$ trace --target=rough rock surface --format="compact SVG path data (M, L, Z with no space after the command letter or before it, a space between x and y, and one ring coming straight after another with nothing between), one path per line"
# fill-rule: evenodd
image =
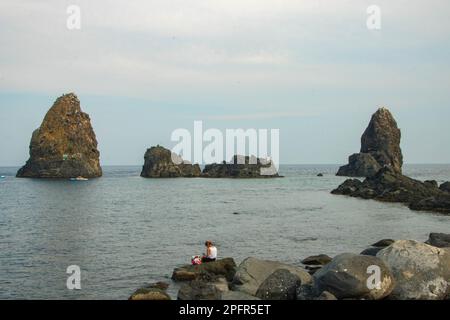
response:
M225 162L218 164L217 163L206 165L202 173L202 177L209 178L268 178L279 177L278 173L272 163L260 158L235 155L229 164Z
M222 292L221 296L221 300L262 300L254 296L247 294L243 292L235 291L225 291L227 292Z
M147 178L163 178L186 177L199 177L201 173L199 165L194 163L194 165L182 160L178 155L174 154L169 150L159 146L148 148L144 157L145 161L142 169L141 176Z
M403 158L400 146L401 133L394 118L387 108L380 108L373 114L369 124L361 138L361 146L360 153L354 154L349 157L349 164L341 167L336 174L339 176L367 177L375 175L382 167L386 166L392 168L395 172L402 173Z
M177 268L173 271L172 278L175 281L190 281L195 279L204 274L219 276L224 276L228 281L232 280L236 272L236 264L233 258L225 258L223 259L219 259L213 262L204 263L199 265L187 265Z
M396 241L392 239L384 239L380 240L370 246L377 247L386 247L390 245Z
M447 192L449 192L450 194L450 182L448 181L443 183L442 183L439 188L440 188L440 190Z
M337 300L337 299L334 295L327 291L325 291L321 293L316 299L317 300Z
M261 285L271 274L280 269L285 269L298 276L302 284L305 284L311 282L311 277L308 272L301 268L289 265L274 261L262 260L253 257L249 257L240 264L238 268L231 284L232 291L239 291L255 296L257 291Z
M102 171L99 160L99 152L97 148L97 141L88 114L81 111L80 102L75 94L70 93L62 96L57 99L47 113L40 127L33 132L30 144L30 158L26 163L17 173L17 177L34 178L72 178L81 176L87 178L102 177Z
M179 300L218 300L222 299L222 294L229 291L228 284L227 280L221 276L216 276L208 274L203 274L194 280L182 284L179 290L177 298Z
M443 248L450 247L450 234L438 233L430 233L429 238L425 243L426 243L433 246Z
M261 284L256 293L256 297L257 297L263 300L296 300L296 293L298 288L301 284L301 280L297 274L292 274L289 270L283 269L279 269L273 273Z
M161 282L157 282L159 283L152 284L148 286L141 288L135 291L129 298L129 300L171 300L171 298L166 292L167 289L169 285L165 283Z
M363 182L357 179L348 179L336 189L332 191L333 194L346 195L366 199L372 199L389 202L398 202L407 204L411 209L416 210L432 211L444 213L450 213L450 195L431 184L422 182L408 177L401 174L388 167L383 167L375 176L366 178Z
M409 300L414 300L418 299L425 300L435 300L444 299L449 290L450 272L450 254L448 250L432 246L412 240L399 240L377 253L377 257L384 261L392 272L396 282L396 286L389 297L390 299Z
M381 259L370 256L357 255L349 253L345 253L337 256L320 270L314 274L313 288L314 292L319 293L325 291L329 292L339 299L365 299L376 300L381 299L389 295L394 287L394 279L389 269ZM379 287L370 288L367 284L371 273L368 273L368 266L379 266L381 273L381 277Z

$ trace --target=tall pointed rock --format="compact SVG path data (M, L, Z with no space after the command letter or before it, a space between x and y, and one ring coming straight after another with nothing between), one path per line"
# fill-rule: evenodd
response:
M360 153L353 154L349 158L349 164L341 167L337 173L338 177L339 176L370 177L375 175L382 167L389 167L398 173L402 172L403 157L400 145L401 133L394 118L388 109L384 108L380 108L373 114L369 124L361 138L361 146Z
M100 177L102 174L99 158L100 154L97 148L97 140L90 121L89 115L81 111L80 102L75 94L69 93L58 98L47 113L40 127L33 132L30 144L30 158L26 163L17 173L17 177L36 178L69 178L81 176L87 178Z

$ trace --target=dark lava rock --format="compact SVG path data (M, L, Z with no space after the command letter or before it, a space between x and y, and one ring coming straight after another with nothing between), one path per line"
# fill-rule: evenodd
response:
M144 157L145 161L141 174L142 177L149 178L163 178L186 177L199 177L201 173L200 168L198 164L193 165L183 160L179 156L164 148L158 145L147 150Z
M26 163L17 173L17 177L28 178L73 178L78 177L93 178L102 176L102 170L100 166L99 158L100 154L97 148L97 140L90 121L89 115L81 111L80 102L75 94L71 93L62 96L57 99L47 113L40 127L33 132L29 148L30 158Z
M296 293L301 284L301 281L298 275L292 273L286 269L279 269L273 273L261 284L256 293L256 297L257 297L263 300L296 300Z
M376 256L379 251L383 249L383 247L371 247L364 250L360 253L360 255L375 256Z
M396 241L392 239L382 239L375 243L370 246L377 247L386 247L390 245Z
M441 188L439 189L446 192L450 192L450 182L448 181L443 183L442 183L439 188Z
M430 233L429 238L425 243L426 243L433 246L443 248L450 247L450 234L438 233Z
M387 108L380 108L373 114L369 124L361 138L361 146L360 153L354 154L349 157L349 164L344 166L340 167L336 175L340 176L367 177L373 176L384 166L391 167L395 172L402 173L403 158L400 146L401 133L394 118Z
M279 177L278 173L272 163L264 159L257 158L253 156L252 157L235 155L229 164L224 161L222 164L212 164L206 165L202 173L202 177L211 178L268 178Z
M223 293L229 292L228 283L225 277L207 274L204 274L189 282L182 284L179 290L177 297L178 300L221 300Z
M301 263L305 265L324 265L328 263L333 259L327 255L323 254L319 254L321 255L310 256L302 260Z
M334 295L337 299L365 299L376 300L381 299L389 295L394 287L394 279L389 269L383 261L376 257L345 253L337 256L328 264L314 274L313 279L313 292L320 292L327 291ZM367 284L369 275L368 268L372 266L378 266L381 270L379 287L370 288Z
M391 167L383 167L375 176L366 178L363 182L356 179L348 179L336 189L332 191L333 194L346 195L354 197L390 202L397 202L404 203L414 210L434 211L444 213L450 213L450 194L441 190L434 185L429 183L425 183L408 177L396 172Z
M213 262L204 263L199 265L186 265L182 267L177 268L173 271L172 278L175 281L190 281L195 279L203 275L208 274L206 275L224 276L228 281L232 280L236 272L236 266L235 262L233 258L223 258L225 259L220 259Z
M129 300L171 300L171 298L166 292L166 291L169 286L167 283L161 282L156 282L158 283L151 284L148 286L139 289L134 292L129 298Z

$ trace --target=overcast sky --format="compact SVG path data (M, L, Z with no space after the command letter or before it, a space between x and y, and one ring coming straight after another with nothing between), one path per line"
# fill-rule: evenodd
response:
M359 150L360 137L372 114L379 106L388 106L402 130L402 146L406 163L450 163L450 34L450 1L396 0L301 1L295 0L197 0L69 1L1 0L0 7L0 166L23 164L28 157L28 147L32 131L39 126L46 112L56 98L63 93L74 92L79 96L83 110L90 114L97 136L103 164L142 164L145 148L159 143L171 148L170 135L175 128L193 129L193 120L203 120L205 128L280 128L280 163L344 163L349 155ZM66 8L73 3L81 8L81 30L68 30ZM381 30L368 30L366 8L374 3L381 8Z

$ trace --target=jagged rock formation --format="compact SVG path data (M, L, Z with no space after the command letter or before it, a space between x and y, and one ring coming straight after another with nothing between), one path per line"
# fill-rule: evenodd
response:
M439 189L435 184L423 182L410 178L399 173L390 167L384 167L377 172L375 176L367 177L363 182L357 179L348 179L331 193L367 199L373 199L381 201L406 203L410 209L417 210L431 211L445 213L450 213L450 194Z
M169 150L163 147L158 145L147 150L144 157L145 161L141 174L141 177L150 178L162 178L185 177L199 177L201 174L201 170L198 164L193 165L181 159L178 155L174 154Z
M17 173L17 177L36 178L71 178L81 176L87 178L100 177L102 173L99 160L99 152L97 149L97 141L88 114L81 111L80 102L75 94L69 93L58 98L47 113L40 127L33 132L30 144L30 157L26 164Z
M349 164L344 166L340 167L336 175L340 176L367 177L375 175L382 167L386 166L392 168L395 172L402 173L403 158L400 146L401 133L394 118L387 108L380 108L373 114L369 124L361 138L361 146L360 153L353 154L349 158Z
M263 159L257 158L253 156L252 157L235 155L231 161L231 163L224 162L220 164L217 163L206 165L202 173L202 177L213 178L262 178L279 177L278 173L272 163Z

